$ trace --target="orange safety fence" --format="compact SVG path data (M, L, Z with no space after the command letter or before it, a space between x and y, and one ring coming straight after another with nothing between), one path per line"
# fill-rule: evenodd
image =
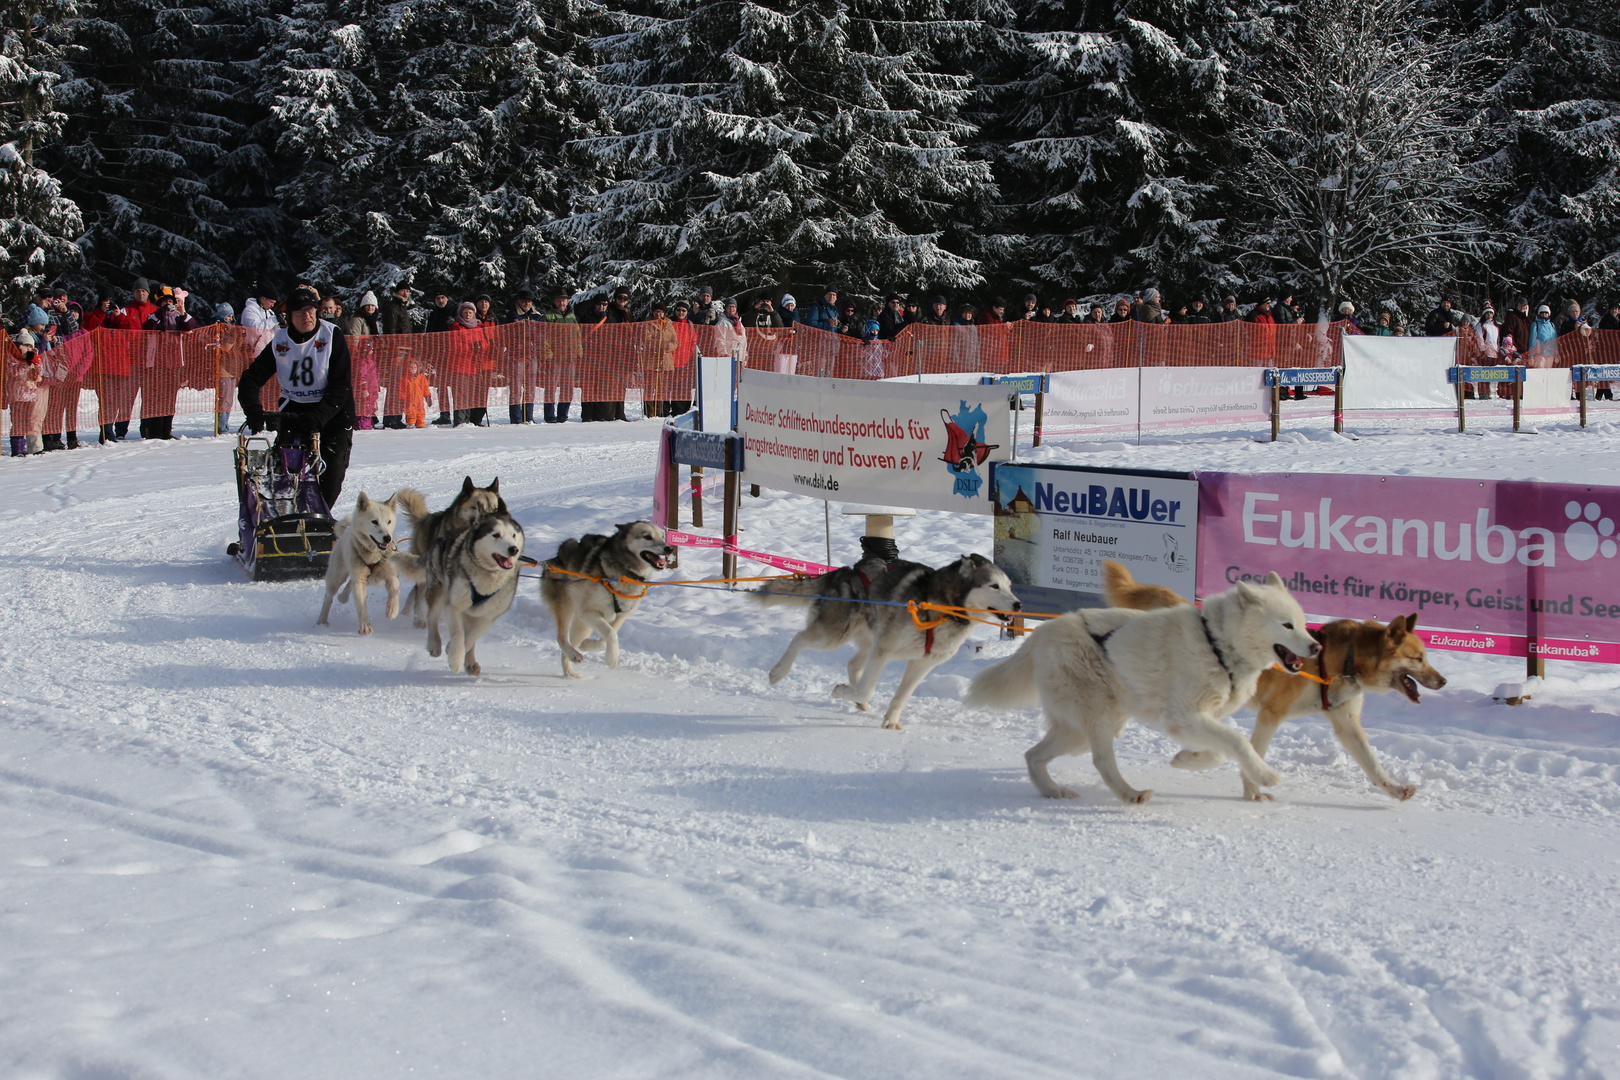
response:
M738 330L663 320L591 325L530 321L427 334L349 338L356 411L360 417L561 401L683 403L692 400L696 355L736 356L750 368L856 380L928 375L1033 373L1125 367L1237 366L1321 367L1341 364L1340 329L1312 323L1280 326L1245 322L1194 325L1006 323L969 326L910 325L894 340L869 342L804 326ZM267 339L267 332L217 324L181 334L100 329L72 337L28 364L9 338L0 345L0 428L12 435L48 435L147 418L236 412L236 381ZM1620 362L1620 331L1585 331L1567 335L1524 361L1537 368ZM1459 362L1490 362L1465 334L1459 341ZM260 397L263 408L275 408L274 380Z

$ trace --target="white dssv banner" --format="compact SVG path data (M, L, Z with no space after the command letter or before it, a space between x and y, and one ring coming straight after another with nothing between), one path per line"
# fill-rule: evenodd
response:
M1457 363L1457 339L1453 337L1417 338L1346 335L1342 339L1344 366L1343 404L1346 410L1377 410L1456 409L1456 389L1448 381L1448 369Z
M738 427L746 446L743 478L746 482L822 499L985 514L993 512L988 481L988 462L1009 460L1012 452L1006 390L993 386L966 386L825 379L746 369L740 382Z
M1269 392L1263 382L1264 368L1204 367L1164 367L1141 369L1141 419L1143 428L1168 426L1240 423L1266 420L1270 417Z
M1050 375L1050 388L1044 402L1043 433L1135 431L1138 427L1139 369L1133 368L1108 369L1055 372Z

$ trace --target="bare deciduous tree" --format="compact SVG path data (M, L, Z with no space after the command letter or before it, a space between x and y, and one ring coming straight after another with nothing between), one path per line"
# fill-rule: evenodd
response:
M1303 0L1291 21L1279 28L1266 61L1256 66L1252 119L1235 124L1232 137L1242 160L1230 179L1241 199L1268 211L1230 224L1247 268L1267 278L1279 275L1314 291L1324 312L1346 296L1392 298L1447 277L1458 257L1481 255L1489 245L1483 228L1468 209L1483 184L1465 167L1470 136L1464 72L1452 40L1425 19L1415 0Z

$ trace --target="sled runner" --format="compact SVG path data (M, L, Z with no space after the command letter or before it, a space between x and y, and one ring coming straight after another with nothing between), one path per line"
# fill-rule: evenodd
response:
M255 581L282 581L324 577L334 542L335 523L318 486L320 463L318 435L307 436L310 446L274 446L268 437L250 435L244 425L234 454L239 501L239 541L228 546L228 553L242 563Z

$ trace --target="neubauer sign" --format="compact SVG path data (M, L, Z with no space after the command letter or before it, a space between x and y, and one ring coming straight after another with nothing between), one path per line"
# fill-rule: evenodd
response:
M992 481L995 492L995 562L1009 575L1028 610L1061 611L1103 603L1102 562L1111 559L1125 564L1139 581L1169 587L1190 600L1195 592L1199 484L1192 474L1088 469L1082 467L1001 463L994 467Z
M1620 489L1579 485L1436 478L1281 474L1246 475L1201 473L1199 592L1205 595L1276 569L1309 612L1340 617L1387 619L1414 610L1436 646L1520 655L1531 646L1538 655L1620 662L1620 549L1616 535L1620 511Z
M1000 387L821 379L745 369L739 391L738 430L746 445L744 481L815 497L877 504L989 514L992 508L987 480L990 463L1010 458L1011 443L1007 393Z

